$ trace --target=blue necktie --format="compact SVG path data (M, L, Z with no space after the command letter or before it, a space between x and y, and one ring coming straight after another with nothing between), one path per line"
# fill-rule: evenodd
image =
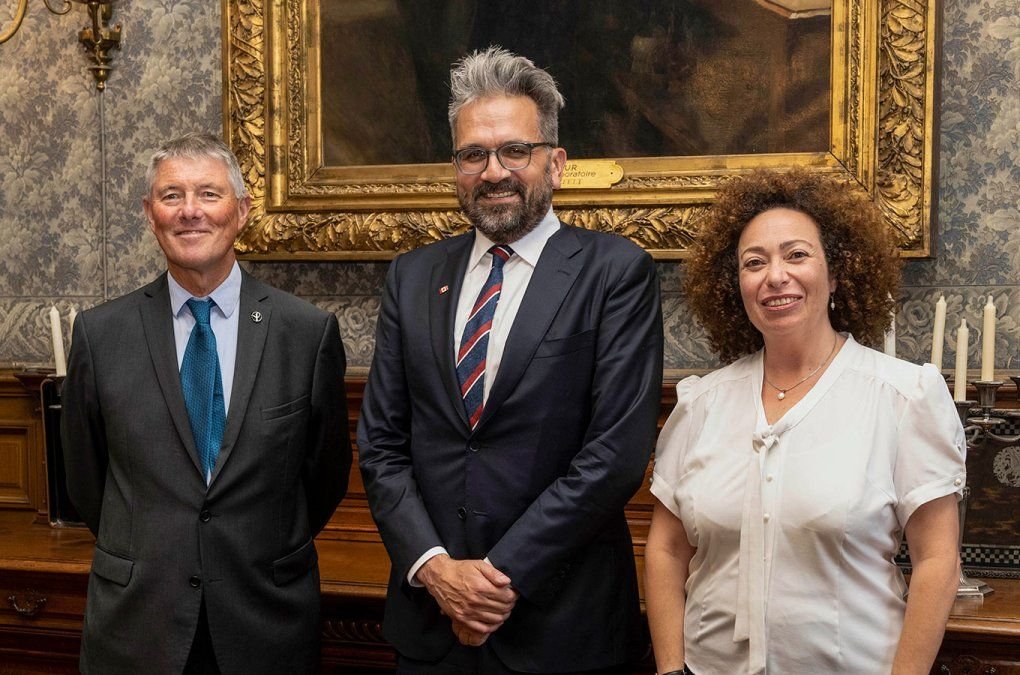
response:
M503 277L503 266L514 253L510 247L501 245L491 247L492 265L486 281L472 309L465 326L460 348L457 355L457 373L463 399L470 426L473 430L482 416L486 358L490 332L495 311L501 292Z
M183 393L188 413L190 425L206 481L209 481L219 453L225 426L225 410L221 372L217 355L216 340L210 324L210 312L213 304L212 300L199 301L193 298L186 302L196 321L186 348L180 373Z

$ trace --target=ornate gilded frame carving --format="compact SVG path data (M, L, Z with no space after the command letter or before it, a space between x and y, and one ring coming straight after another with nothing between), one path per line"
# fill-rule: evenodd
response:
M719 183L755 167L807 167L858 182L876 198L906 257L924 257L932 254L932 227L936 193L936 121L939 0L834 0L832 27L830 151L809 153L620 159L625 178L608 190L558 190L555 201L558 215L574 224L615 232L631 238L661 260L682 258ZM318 0L223 0L224 133L239 159L254 199L248 227L236 247L248 259L390 259L397 253L462 231L466 225L455 206L452 167L442 164L339 167L323 166L319 135Z

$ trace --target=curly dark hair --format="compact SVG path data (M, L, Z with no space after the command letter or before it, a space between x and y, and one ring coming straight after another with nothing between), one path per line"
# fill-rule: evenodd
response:
M900 262L890 234L878 208L863 190L825 175L800 169L787 172L758 170L724 185L704 220L688 261L684 285L689 304L708 334L712 346L725 364L763 347L763 337L747 317L740 293L737 245L745 226L758 214L774 208L788 208L807 214L817 224L829 271L838 284L834 295L835 309L829 312L831 324L838 331L849 331L861 344L878 345L887 327L899 288Z

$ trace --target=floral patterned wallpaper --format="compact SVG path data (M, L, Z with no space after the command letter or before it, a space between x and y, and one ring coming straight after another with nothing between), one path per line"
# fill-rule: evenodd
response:
M190 129L221 131L220 7L210 0L135 0L115 5L115 21L123 23L124 41L102 103L74 39L86 16L77 5L69 15L53 16L41 2L31 3L21 32L0 48L0 367L52 364L47 311L55 303L65 316L70 307L89 307L132 290L162 272L162 258L141 213L145 161L163 139ZM973 326L969 357L976 367L980 349L980 308L991 294L1002 316L998 328L997 369L1020 369L1020 50L1020 0L946 0L944 11L938 241L936 259L908 262L897 322L898 351L902 357L919 363L928 357L934 301L945 294L949 319L944 364L953 363L955 327L963 317ZM363 371L370 364L374 326L387 263L262 263L246 265L254 275L337 313L353 372ZM716 366L703 332L690 317L680 292L683 264L661 263L667 366L672 372ZM105 122L107 196L101 200L101 122Z

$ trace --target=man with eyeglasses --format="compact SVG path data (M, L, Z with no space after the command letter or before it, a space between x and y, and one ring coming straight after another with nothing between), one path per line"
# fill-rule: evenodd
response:
M557 115L564 102L552 77L528 60L496 47L467 56L452 69L450 113L458 200L474 231L399 256L390 266L378 321L374 360L365 392L358 433L361 468L372 511L392 561L383 632L398 651L398 673L622 672L643 645L632 544L623 508L640 484L653 446L661 388L662 326L656 272L649 255L621 237L568 226L557 219L551 207L553 190L559 187L567 154L557 143Z

